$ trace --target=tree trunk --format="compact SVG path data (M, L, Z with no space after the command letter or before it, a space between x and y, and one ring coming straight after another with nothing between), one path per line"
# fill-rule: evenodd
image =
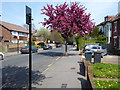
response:
M65 56L68 56L67 49L67 40L66 38L65 49Z
M77 38L77 51L79 51L78 40Z

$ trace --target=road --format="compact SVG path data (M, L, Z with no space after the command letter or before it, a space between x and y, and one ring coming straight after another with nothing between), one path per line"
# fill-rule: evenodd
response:
M29 63L28 65L29 59L29 55L27 54L22 54L20 55L8 57L6 57L4 61L0 61L2 62L2 85L5 89L7 86L7 88L11 87L9 88L15 88L28 87L29 77ZM60 48L54 48L51 50L42 50L37 53L33 53L32 56L32 83L36 83L41 80L45 78L45 76L41 73L44 71L51 65L51 63L55 62L59 57L63 56L65 48L64 46ZM68 51L71 47L72 46L68 46Z

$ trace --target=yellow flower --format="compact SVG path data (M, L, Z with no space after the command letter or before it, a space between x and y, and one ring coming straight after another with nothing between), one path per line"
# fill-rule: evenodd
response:
M110 87L111 87L110 83L109 86Z
M108 72L111 73L111 71Z
M109 82L109 80L106 81Z
M99 80L96 81L99 82Z
M112 77L111 76L111 78L112 78Z

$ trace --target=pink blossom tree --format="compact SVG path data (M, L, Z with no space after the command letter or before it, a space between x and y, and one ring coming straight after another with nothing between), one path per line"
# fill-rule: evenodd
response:
M74 35L79 33L81 35L79 36L85 37L85 35L87 35L90 31L94 29L95 23L94 24L90 18L90 14L86 14L85 12L86 8L84 7L82 6L84 5L79 5L80 3L75 2L71 2L69 6L65 1L65 3L60 5L56 5L54 8L53 5L47 5L47 7L44 6L42 10L42 14L46 14L44 15L48 16L48 19L44 18L44 22L41 23L52 31L55 30L56 30L61 33L62 37L66 40L66 46L65 53L66 51L65 55L69 55L67 53L67 43L68 37L72 37Z

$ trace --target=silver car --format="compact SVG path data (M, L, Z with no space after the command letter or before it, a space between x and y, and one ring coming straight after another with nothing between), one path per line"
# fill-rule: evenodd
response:
M89 49L93 52L92 55L93 57L95 52L100 52L103 58L104 55L107 55L107 50L102 48L102 46L93 46Z
M0 53L0 60L3 60L4 59L4 55L1 51Z

